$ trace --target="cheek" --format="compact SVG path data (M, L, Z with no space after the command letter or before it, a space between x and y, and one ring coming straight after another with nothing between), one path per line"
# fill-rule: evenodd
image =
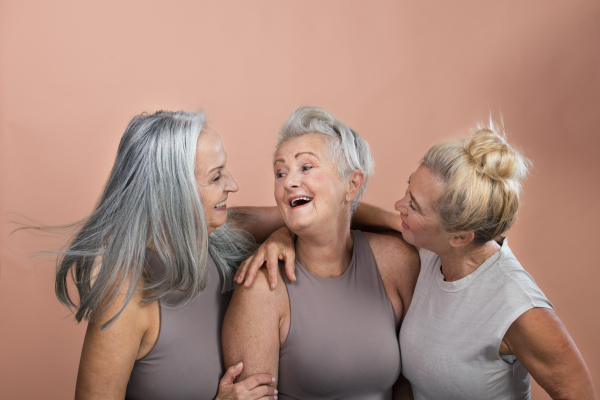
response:
M324 188L328 192L334 195L342 190L344 185L340 178L336 174L332 174L324 171L316 171L309 177L309 183L317 190L320 188Z
M274 192L275 200L278 202L283 195L284 193L284 189L283 184L280 180L276 180L274 184Z
M205 210L210 210L215 205L219 202L224 192L223 185L219 183L220 184L210 184L205 186L200 189L200 197L203 204Z

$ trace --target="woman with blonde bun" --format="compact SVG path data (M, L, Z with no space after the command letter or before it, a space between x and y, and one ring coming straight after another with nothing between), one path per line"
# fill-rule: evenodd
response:
M399 336L402 362L402 374L410 381L415 399L530 399L530 374L552 398L571 399L596 399L590 375L580 353L547 299L512 253L503 235L515 221L520 201L521 181L526 177L529 161L508 143L492 122L489 127L480 127L470 138L435 145L425 155L416 171L411 175L405 196L394 205L401 215L404 239L420 250L421 270L410 307L403 322Z

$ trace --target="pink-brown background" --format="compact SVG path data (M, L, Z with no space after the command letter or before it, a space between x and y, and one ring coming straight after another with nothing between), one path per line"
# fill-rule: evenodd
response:
M520 146L536 166L525 186L524 201L517 224L508 235L513 250L550 300L583 354L596 385L600 389L600 301L598 260L600 137L600 4L597 0L397 1L103 1L0 1L0 210L1 214L0 275L0 397L7 399L62 399L72 397L85 324L77 325L68 311L56 301L53 291L53 260L23 257L59 244L57 240L19 232L11 236L13 213L47 224L74 222L91 211L112 165L120 136L129 120L140 112L161 109L206 110L210 123L223 135L232 170L242 189L231 197L230 205L273 205L271 156L277 129L296 105L322 105L368 139L376 159L376 172L364 199L389 210L404 191L406 179L428 147L443 138L463 136L476 121L502 115L510 142ZM548 397L534 384L534 399Z

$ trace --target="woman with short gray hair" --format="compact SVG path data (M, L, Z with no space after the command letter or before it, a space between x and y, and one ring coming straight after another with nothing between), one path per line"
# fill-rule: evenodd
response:
M160 112L137 115L129 124L121 140L114 165L99 202L61 258L56 279L56 293L62 303L76 310L75 316L78 322L84 319L89 321L82 352L76 388L76 398L178 399L183 398L208 399L244 399L273 398L273 388L264 385L273 379L267 374L256 375L236 384L232 382L242 369L241 364L228 369L224 376L220 342L221 322L227 306L235 267L255 248L252 237L226 224L228 195L239 188L226 167L227 159L220 136L206 124L204 113ZM271 209L254 209L262 216L261 224L244 224L259 241L282 224L277 210ZM68 291L68 277L73 278L78 291L78 304L73 300Z
M293 284L279 272L277 285L266 285L267 273L262 268L256 276L256 283L249 287L237 286L226 314L223 329L223 350L226 365L245 363L240 379L255 373L267 373L276 377L279 399L330 398L359 399L391 399L393 385L400 390L407 383L400 375L400 357L396 333L409 305L419 271L419 260L415 251L398 236L350 231L350 220L373 169L373 162L368 145L357 133L323 109L315 107L301 107L293 112L281 129L274 158L275 198L286 225L295 234L296 280Z

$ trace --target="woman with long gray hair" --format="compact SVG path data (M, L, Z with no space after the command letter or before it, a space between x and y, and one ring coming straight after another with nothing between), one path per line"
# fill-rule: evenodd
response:
M203 113L159 111L153 114L142 114L133 118L122 137L114 166L98 203L60 259L56 280L56 292L60 302L75 309L76 321L88 320L77 380L76 398L183 399L245 399L274 398L274 389L265 385L274 379L268 374L255 375L237 384L232 383L243 367L240 363L224 373L220 341L221 324L229 299L228 291L233 287L233 274L238 263L251 253L255 244L283 224L275 207L252 209L260 217L260 223L243 223L243 219L233 219L250 234L226 224L228 194L239 189L226 167L227 158L220 135L207 126ZM74 300L67 289L70 276L78 290L78 301Z

